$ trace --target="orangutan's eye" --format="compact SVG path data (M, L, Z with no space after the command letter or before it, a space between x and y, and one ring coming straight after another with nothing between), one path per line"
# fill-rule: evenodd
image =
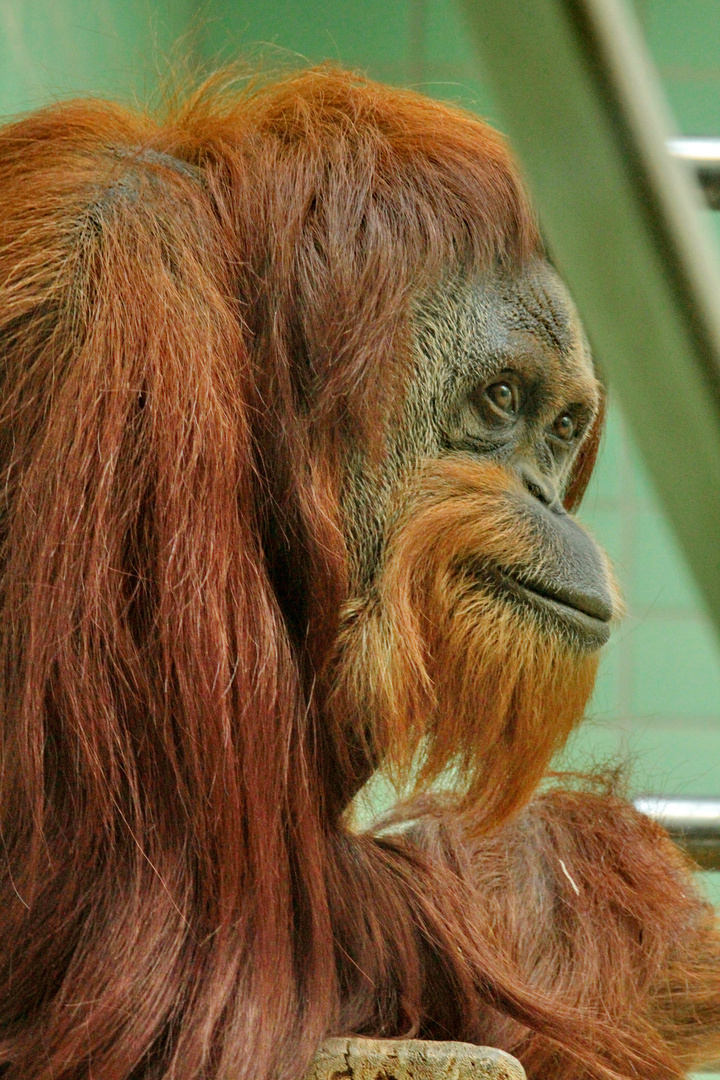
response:
M473 396L474 403L481 411L487 422L494 423L515 421L520 411L522 403L522 396L519 384L515 379L507 375L488 385L477 390Z
M577 419L567 412L558 415L552 427L552 432L554 436L564 442L568 443L572 442L578 433L579 427Z
M499 382L487 388L485 392L491 403L504 412L513 414L517 412L517 408L516 395L512 386L506 382Z

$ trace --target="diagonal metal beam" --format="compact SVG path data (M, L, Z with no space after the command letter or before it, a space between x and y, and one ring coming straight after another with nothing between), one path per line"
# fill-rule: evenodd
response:
M720 269L700 221L698 188L666 151L669 132L661 93L637 28L618 0L459 0L509 136L523 165L554 257L577 302L594 347L627 416L658 493L718 630L720 626Z

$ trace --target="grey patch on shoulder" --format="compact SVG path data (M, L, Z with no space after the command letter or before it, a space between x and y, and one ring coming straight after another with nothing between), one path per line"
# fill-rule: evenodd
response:
M88 204L86 222L95 233L102 233L106 220L106 214L116 208L141 205L143 192L164 187L170 189L169 179L157 171L158 167L170 171L200 187L205 188L205 179L201 169L169 154L146 147L107 146L105 152L118 163L105 184L101 182L96 185L96 197Z
M110 147L110 153L117 158L133 161L140 164L157 165L170 169L198 183L205 187L205 178L201 169L172 155L151 148L137 147L114 147Z

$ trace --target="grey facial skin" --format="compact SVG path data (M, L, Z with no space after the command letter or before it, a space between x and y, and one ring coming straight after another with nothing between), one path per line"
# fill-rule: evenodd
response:
M529 524L543 553L542 568L489 565L480 560L467 570L510 603L522 605L551 629L569 634L582 648L597 648L607 640L614 605L604 555L562 506L562 496L575 459L597 413L600 396L589 349L573 305L561 281L547 263L539 259L517 273L489 271L478 281L448 281L417 301L414 317L416 370L407 391L401 419L386 436L387 453L380 467L364 461L350 461L344 498L358 594L369 594L381 566L385 539L411 496L413 478L423 463L453 454L501 465L518 477L517 512Z

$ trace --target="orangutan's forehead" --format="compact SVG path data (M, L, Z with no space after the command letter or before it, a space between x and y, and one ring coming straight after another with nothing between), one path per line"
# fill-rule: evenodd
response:
M501 277L497 282L498 310L499 319L510 330L522 331L535 336L561 357L568 357L578 346L579 325L570 299L563 285L545 263L535 263L516 276Z
M531 367L556 370L566 378L585 384L589 394L595 383L591 353L575 308L563 284L549 265L541 259L514 271L492 269L476 279L448 284L423 299L416 315L417 335L422 355L434 358L443 371L444 378L458 380L484 378L519 359Z

